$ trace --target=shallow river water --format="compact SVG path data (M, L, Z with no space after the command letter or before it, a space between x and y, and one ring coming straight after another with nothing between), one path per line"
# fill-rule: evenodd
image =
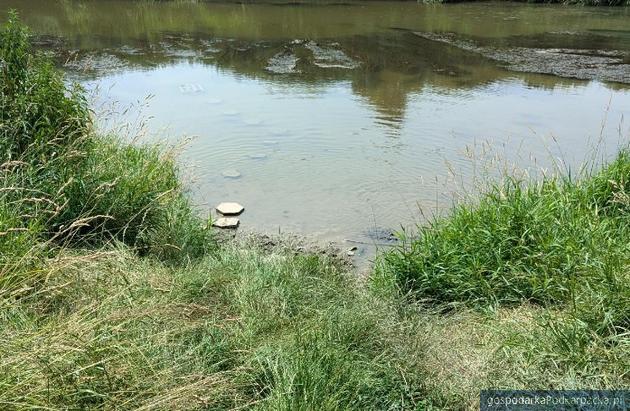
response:
M535 171L558 162L576 169L595 145L611 156L628 135L628 124L622 120L630 115L630 9L562 7L504 3L483 3L431 6L411 2L259 3L255 4L102 0L0 0L0 11L16 8L35 35L35 44L53 56L69 75L94 93L93 105L103 129L128 125L124 130L131 139L142 128L141 141L185 142L179 159L191 180L192 194L204 213L223 200L240 201L246 208L241 224L245 230L300 233L343 243L387 243L389 231L422 221L425 215L450 206L456 193L470 187L492 157Z

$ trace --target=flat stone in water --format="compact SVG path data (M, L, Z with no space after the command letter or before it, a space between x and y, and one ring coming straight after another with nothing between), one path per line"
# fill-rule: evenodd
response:
M224 215L237 215L241 214L244 210L244 208L241 204L234 202L223 202L216 206L216 210L220 213Z
M234 217L222 217L217 219L217 220L213 222L213 226L219 228L230 229L234 229L238 227L240 223L239 219Z
M229 169L231 170L226 170L222 172L222 176L229 178L236 179L241 177L241 173L238 170L234 169Z
M341 50L332 47L320 46L317 42L311 41L304 46L311 51L315 59L314 64L319 67L324 68L356 69L360 64L348 56Z
M249 157L249 158L257 160L267 159L267 155L263 153L258 153L254 154L250 154Z

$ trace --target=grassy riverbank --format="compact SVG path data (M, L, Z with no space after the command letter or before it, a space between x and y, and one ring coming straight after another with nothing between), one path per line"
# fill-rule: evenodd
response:
M558 179L525 188L512 180L472 204L462 206L383 256L372 278L360 283L348 268L327 256L301 253L282 243L270 251L253 242L217 244L207 221L198 217L186 196L172 155L164 148L128 146L114 137L96 135L81 89L69 89L51 65L30 52L26 32L14 17L2 31L0 47L0 177L0 409L59 408L234 409L475 409L481 387L542 388L613 388L630 384L629 363L628 193L630 157L625 151L603 171L574 180Z
M1 121L0 256L0 404L2 409L40 407L83 408L100 407L182 409L210 407L233 408L251 405L271 409L306 409L317 404L325 409L399 406L405 408L418 401L414 373L404 372L410 358L404 358L405 333L392 308L359 291L338 263L313 255L297 255L282 249L267 254L253 246L217 246L206 221L197 218L179 182L173 158L154 147L131 147L109 136L96 136L81 89L68 89L51 65L30 53L26 31L14 16L2 33Z
M510 364L525 361L514 372L516 385L535 386L627 386L629 381L630 355L630 153L623 149L614 161L595 172L585 171L578 177L548 177L538 183L525 183L508 177L502 185L492 185L480 199L454 207L448 215L420 228L419 233L402 239L400 246L383 256L373 280L379 285L392 288L412 301L440 312L448 312L466 309L489 313L494 322L500 311L526 312L527 316L516 321L513 335L505 342Z

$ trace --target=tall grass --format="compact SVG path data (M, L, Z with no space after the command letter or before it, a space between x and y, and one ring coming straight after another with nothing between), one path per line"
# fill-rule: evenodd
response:
M222 409L249 408L279 410L342 409L412 409L420 400L419 374L410 372L414 350L395 314L387 305L362 295L334 262L317 256L296 256L279 252L268 256L250 245L242 248L224 248L221 253L175 269L150 259L138 259L123 248L93 253L62 253L45 267L50 279L37 295L24 296L18 305L10 304L6 294L0 294L0 406L7 407L185 409Z
M568 177L552 177L535 184L527 184L508 177L501 185L495 185L475 204L466 203L456 206L448 217L435 220L430 225L421 227L417 236L402 236L402 245L384 256L385 269L391 271L400 285L418 298L425 298L440 303L461 302L474 305L514 304L525 301L546 305L557 303L572 303L583 289L606 289L612 292L626 292L625 285L619 280L629 261L630 220L628 214L630 186L630 154L624 150L618 155L617 159L595 175L576 179Z
M67 86L61 74L52 67L51 63L31 51L27 29L21 25L15 13L11 13L9 20L0 33L0 160L2 176L0 198L3 208L11 209L2 213L2 242L23 244L25 238L51 240L56 244L102 245L116 239L145 253L153 253L161 258L172 259L195 257L203 254L210 246L208 223L197 218L184 194L173 159L152 147L129 146L112 137L97 136L94 131L83 90L77 86Z
M630 367L630 270L630 153L623 149L614 161L593 174L583 174L578 178L566 176L547 177L538 183L530 183L508 178L501 184L492 185L478 201L457 205L447 217L438 218L428 225L420 227L416 235L401 235L401 245L383 256L374 279L375 284L392 284L411 300L443 310L458 307L486 310L533 305L541 307L536 319L537 331L529 335L511 335L506 343L506 352L537 352L528 360L575 375L578 380L587 379L628 382L629 375L617 366ZM522 375L535 383L539 372Z

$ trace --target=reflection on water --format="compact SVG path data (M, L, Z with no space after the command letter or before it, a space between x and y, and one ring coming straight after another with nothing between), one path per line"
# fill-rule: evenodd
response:
M327 239L379 242L388 235L373 236L422 219L420 208L429 213L451 203L453 191L484 173L479 163L466 158L467 146L485 147L487 141L503 158L526 167L550 164L549 155L560 156L569 165L576 166L594 142L602 136L608 153L616 151L620 118L630 111L630 87L622 83L590 82L559 77L571 74L576 62L590 68L587 79L625 78L630 61L629 11L625 9L600 9L483 3L446 6L425 6L414 3L282 4L216 4L192 2L0 0L0 9L17 8L35 33L37 46L52 54L72 77L99 91L96 107L116 102L119 108L131 106L151 95L141 114L148 117L152 140L194 136L181 157L196 177L193 193L199 203L212 205L224 200L237 200L247 206L242 225L259 230L305 232ZM571 64L554 63L553 70L537 70L545 61L536 57L559 50L571 56ZM530 57L528 71L554 72L560 76L516 72L516 61L522 54ZM139 114L133 109L111 121L129 121ZM605 58L614 57L614 66Z

